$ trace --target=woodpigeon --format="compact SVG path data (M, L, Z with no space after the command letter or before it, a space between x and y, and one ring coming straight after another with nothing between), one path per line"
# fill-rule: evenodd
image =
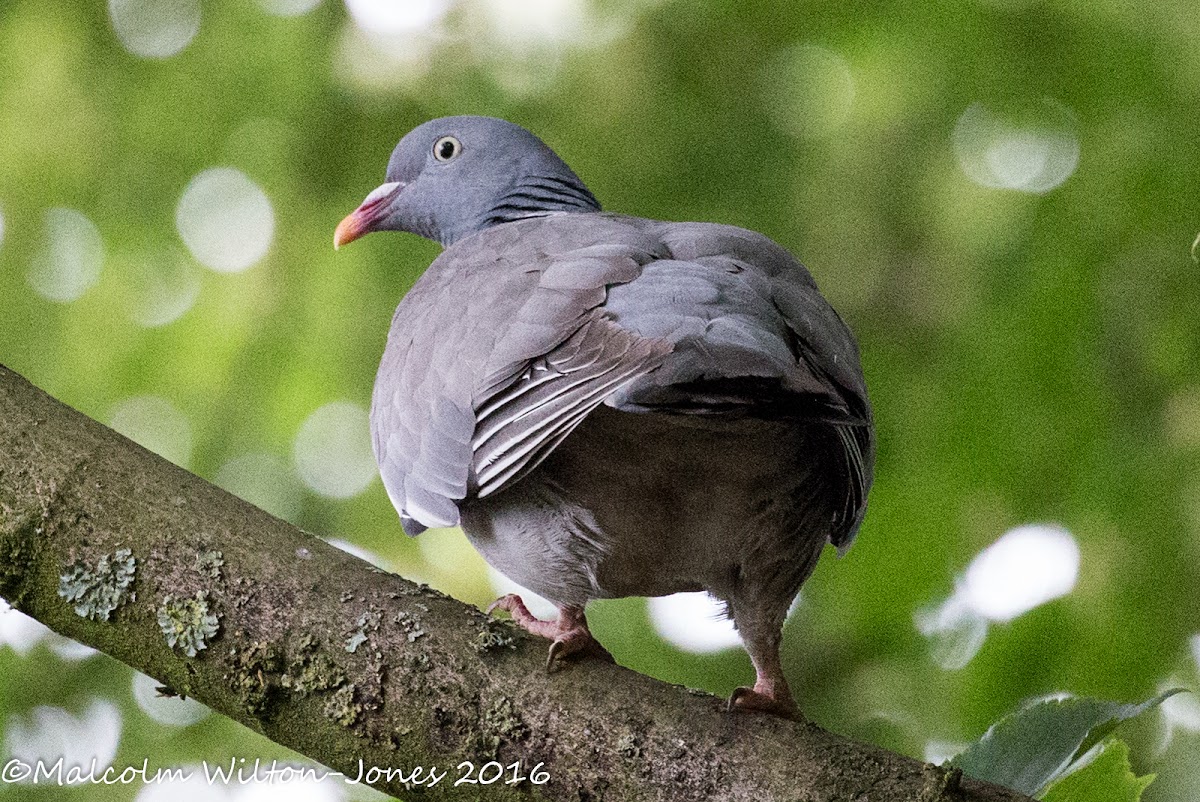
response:
M706 590L724 603L757 670L755 685L734 691L729 707L798 716L778 654L785 615L827 542L845 552L861 525L873 476L876 442L856 341L801 263L765 235L724 224L664 222L604 212L589 188L545 143L520 126L493 117L459 116L427 121L403 137L390 157L385 182L336 228L335 247L380 229L411 232L446 246L396 308L374 388L370 417L374 448L384 484L408 534L458 524L488 563L515 582L551 600L560 610L556 621L538 620L515 594L496 601L523 628L552 640L547 666L568 655L590 654L612 660L588 630L583 608L592 599Z

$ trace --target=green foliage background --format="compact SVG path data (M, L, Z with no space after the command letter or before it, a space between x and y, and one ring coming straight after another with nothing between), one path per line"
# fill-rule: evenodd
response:
M509 118L537 132L577 170L608 209L643 216L733 223L763 231L799 255L860 338L881 440L878 477L864 531L847 559L824 558L785 634L785 662L805 712L825 727L921 757L929 741L967 742L1025 697L1059 690L1132 701L1169 684L1197 685L1189 641L1200 629L1200 336L1195 258L1200 180L1200 16L1191 0L1007 0L900 3L595 0L583 42L511 51L489 45L470 2L458 2L444 23L447 31L409 73L381 61L374 85L348 78L352 22L336 0L294 19L271 16L251 0L204 3L200 33L179 55L163 60L140 60L121 47L102 3L73 0L5 0L0 12L0 360L57 397L105 423L118 402L143 393L166 397L192 424L191 470L211 479L226 461L249 451L273 453L290 466L296 429L315 408L340 398L366 406L392 309L439 248L410 236L377 235L334 255L331 230L381 179L390 149L407 129L433 116L472 112ZM981 652L961 671L939 669L913 622L914 611L947 596L972 557L1009 528L1032 521L1058 521L1078 539L1083 560L1074 592L990 631ZM127 314L137 266L182 255L174 208L191 177L212 166L235 166L263 188L275 209L275 237L267 258L241 274L197 270L202 284L196 305L171 325L142 329ZM95 694L119 705L126 723L116 764L172 765L286 753L215 715L182 730L155 724L130 699L130 670L104 657L65 663L42 645L25 657L0 646L0 724L43 703L80 711ZM956 122L972 102L1027 110L1048 97L1070 110L1080 156L1072 177L1045 195L979 187L962 172L951 141ZM306 493L296 524L374 550L394 568L479 605L492 596L481 562L455 531L405 539L380 483L345 502ZM677 652L653 634L641 599L596 604L594 627L622 664L723 695L753 675L740 649L702 657ZM56 304L34 293L25 277L42 243L45 210L60 206L82 210L102 232L106 255L99 282L77 302ZM1182 730L1171 740L1155 716L1132 732L1134 770L1159 773L1147 801L1200 797L1200 737ZM810 136L821 97L787 54L806 44L839 54L855 89L847 114ZM57 799L63 791L0 786L0 798ZM69 792L129 800L137 787Z

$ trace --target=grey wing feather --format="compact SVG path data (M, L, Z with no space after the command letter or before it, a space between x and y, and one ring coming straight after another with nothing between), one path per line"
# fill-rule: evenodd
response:
M874 458L874 435L870 424L838 425L836 430L843 448L848 476L848 490L844 505L838 512L835 529L830 541L843 555L851 547L866 513L867 495L873 480Z
M568 215L497 226L451 246L434 262L397 308L371 402L373 441L385 487L409 534L459 523L458 505L469 496L493 494L521 478L550 453L606 395L656 368L671 345L627 332L600 313L609 287L635 278L656 244L636 222L599 215Z
M481 282L464 296L456 291L462 283L472 284L467 269L473 261L491 258L486 249L465 254L450 248L437 259L402 300L395 313L374 387L371 411L373 446L384 485L409 535L415 535L431 527L453 526L459 522L458 503L467 496L472 455L474 376L481 372L493 343L481 321L486 310L503 302L503 290L493 283ZM520 293L523 276L518 276L516 291Z
M452 376L436 368L435 362L454 357L447 343L421 333L418 320L418 337L397 336L395 325L377 377L371 412L373 444L385 488L400 514L406 532L414 536L429 527L453 526L459 522L457 502L466 496L473 419L468 388L455 388Z
M516 380L480 401L473 447L478 497L485 497L520 479L539 464L581 421L613 392L657 367L671 348L665 341L636 337L593 311L571 337L542 357L528 363Z
M658 367L672 346L659 338L639 336L619 326L601 311L611 289L638 277L653 248L636 223L599 216L583 220L572 239L569 225L553 226L561 234L551 255L526 259L526 269L539 269L538 283L518 309L510 326L497 342L475 396L476 428L472 442L475 494L482 498L497 492L531 472L594 409L611 394ZM596 237L609 237L613 241L596 243Z
M810 373L815 376L841 400L842 405L832 421L841 443L848 490L845 503L836 520L831 542L843 555L853 543L865 515L868 495L873 480L876 449L873 416L868 399L856 341L846 325L811 282L797 281L784 272L774 282L773 299L796 338L800 353Z
M836 513L830 541L843 550L848 548L862 520L873 473L875 447L872 418L856 344L849 330L821 294L809 273L785 250L761 234L732 227L698 223L663 224L662 237L673 258L647 264L638 279L612 290L606 307L631 331L672 341L675 349L660 369L627 386L605 402L619 409L665 411L686 414L808 418L827 422L835 435L834 445L843 462L844 503Z

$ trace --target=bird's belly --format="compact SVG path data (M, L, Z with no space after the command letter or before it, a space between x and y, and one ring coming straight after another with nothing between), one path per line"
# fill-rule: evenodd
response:
M620 412L601 406L536 470L516 485L492 497L465 503L461 521L469 539L486 560L510 579L560 604L581 606L592 597L651 596L704 589L726 597L746 573L786 555L798 537L826 539L826 531L800 532L814 507L805 488L813 459L804 453L806 436L797 424L745 421L721 423L654 414Z

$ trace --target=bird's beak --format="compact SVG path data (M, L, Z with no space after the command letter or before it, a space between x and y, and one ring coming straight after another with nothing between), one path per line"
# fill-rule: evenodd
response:
M339 223L334 233L334 248L336 249L373 231L375 225L388 214L392 201L405 185L401 182L387 182L372 191L356 209Z

